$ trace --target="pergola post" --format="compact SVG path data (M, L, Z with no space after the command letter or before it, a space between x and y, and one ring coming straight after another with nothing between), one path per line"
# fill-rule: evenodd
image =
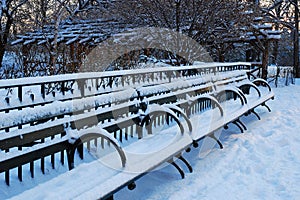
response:
M299 60L299 13L298 0L294 0L295 11L295 21L294 38L294 64L295 76L296 78L300 78Z

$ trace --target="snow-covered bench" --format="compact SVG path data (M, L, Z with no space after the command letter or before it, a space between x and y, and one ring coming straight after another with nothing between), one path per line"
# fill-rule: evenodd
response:
M250 65L243 63L229 64L213 64L207 67L201 66L194 66L170 69L162 68L147 70L143 69L134 71L110 72L98 74L86 74L77 78L72 75L54 77L42 79L25 79L22 84L11 81L4 83L0 81L0 88L10 88L9 92L16 95L17 101L11 96L4 97L4 104L1 108L2 114L0 128L3 132L0 136L0 173L5 171L5 180L9 185L9 171L13 168L18 167L18 178L22 180L22 166L29 165L31 176L34 176L34 164L36 160L41 159L40 166L43 172L45 157L50 156L53 169L57 159L54 154L60 153L60 162L64 163L66 156L72 174L87 174L82 172L83 168L79 167L74 169L74 158L75 150L79 151L79 155L82 159L85 147L89 151L96 146L112 146L117 157L112 164L118 171L103 179L99 178L99 182L85 183L89 189L101 188L101 193L94 194L96 198L108 198L125 186L133 186L134 181L167 161L173 164L184 178L184 172L175 162L176 157L182 159L191 171L191 167L181 155L184 150L188 151L191 145L197 146L197 141L208 135L217 140L221 144L214 135L214 131L233 123L243 130L244 124L239 120L241 116L252 112L258 116L254 109L275 96L268 85L264 80L249 81L245 71L228 71L227 66L233 69L246 69ZM209 112L217 110L218 116L210 124L211 129L207 129L207 123L205 118ZM232 101L237 98L239 103L235 110L223 107L222 103ZM77 190L69 193L71 199L82 193L88 195L92 193ZM154 128L164 124L171 128L164 128L158 131ZM166 146L155 148L156 140ZM32 87L29 92L24 90L24 85ZM145 156L136 156L129 153L132 151ZM117 80L118 86L113 86L111 80ZM255 85L259 85L268 87L265 91ZM48 181L45 186L53 185L55 181ZM34 94L34 90L42 91L39 95ZM45 93L46 86L53 91ZM65 179L66 188L71 180ZM251 87L255 90L248 95ZM146 155L151 149L155 152ZM177 130L175 135L171 130ZM109 155L100 158L107 159Z
M158 85L142 87L137 89L138 93L142 96L147 98L150 103L167 104L171 104L181 108L184 114L189 118L191 118L191 114L196 113L195 109L198 105L198 113L201 113L209 109L217 108L219 116L214 118L209 125L210 129L205 128L208 124L206 123L202 123L203 126L195 129L200 130L205 130L193 135L194 145L197 146L195 142L200 140L207 136L217 139L213 136L213 132L223 127L227 128L230 123L235 124L243 133L246 128L246 126L241 122L240 117L253 113L260 119L260 116L254 110L259 106L265 106L270 112L270 108L266 104L267 100L274 99L274 94L266 81L262 79L256 79L249 81L247 71L234 71L227 73L221 73L211 79L209 79L202 77L185 80L178 87L178 83L170 83ZM236 108L229 108L225 111L224 106L220 104L231 99L238 99L240 103ZM210 120L205 120L206 114L197 120L209 121ZM221 143L218 141L219 145L222 147ZM250 95L250 89L253 90Z

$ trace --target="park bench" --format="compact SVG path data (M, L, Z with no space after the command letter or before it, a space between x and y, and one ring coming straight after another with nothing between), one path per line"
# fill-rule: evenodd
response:
M195 84L195 79L187 80L185 81L186 89L177 90L168 83L164 85L145 87L138 89L138 92L145 95L150 103L157 103L161 104L170 103L170 99L173 99L173 104L179 106L183 111L189 117L196 104L200 104L200 108L198 112L204 110L208 107L218 107L220 114L220 121L216 120L210 126L214 128L208 132L204 127L208 125L203 122L203 127L197 130L206 130L195 138L195 141L199 141L205 136L213 136L207 133L212 132L224 126L227 127L228 123L233 123L243 132L247 127L241 122L239 118L244 115L247 115L252 113L256 115L259 120L260 116L255 112L255 108L259 106L266 106L270 112L270 108L264 103L267 101L274 98L274 94L266 81L262 79L257 78L251 81L248 79L248 75L245 71L243 72L226 73L226 76L222 75L224 77L214 77L215 80L204 80L200 78L199 83L206 83L199 86ZM232 115L224 116L224 111L220 103L231 98L239 98L241 105L236 112L232 113ZM249 96L249 91L252 87L257 96L251 97ZM150 95L148 91L160 91L159 97L155 94ZM257 85L265 87L259 89Z
M245 63L208 63L195 66L130 70L114 72L89 73L37 78L26 78L19 80L12 80L0 81L0 92L7 93L2 100L0 112L2 120L0 126L1 133L0 138L0 173L4 172L6 184L10 185L10 171L16 167L19 180L23 180L23 170L29 168L30 174L34 177L35 164L45 173L45 160L48 156L53 169L58 159L63 165L66 159L71 171L59 176L66 176L72 174L82 181L86 183L85 187L68 193L71 198L87 196L93 198L112 198L114 193L127 186L132 189L136 180L166 162L171 163L180 173L184 179L184 171L175 163L178 157L192 172L192 168L182 155L183 151L189 151L191 145L197 147L197 142L207 136L215 139L222 149L222 143L215 137L214 132L233 123L243 132L247 127L240 120L241 116L253 113L259 118L254 109L261 105L266 106L265 102L275 97L268 83L261 79L249 80L249 64ZM99 174L98 180L90 183L82 166L75 167L75 152L78 152L80 159L84 159L84 154L99 146L104 150L110 148L115 150L101 157L99 161L88 163L93 175ZM160 134L151 129L163 125L168 127L160 130ZM212 121L207 122L207 116L212 115L213 111L217 113ZM233 110L231 106L225 108L222 104L228 102L236 105ZM56 184L54 179L44 184L45 189L50 185ZM63 188L60 183L60 186L52 196L59 195ZM101 170L109 172L107 176L101 178ZM155 148L156 140L162 141L162 145ZM68 187L71 180L65 179L64 187ZM152 151L148 149L152 145ZM38 187L33 189L43 189Z

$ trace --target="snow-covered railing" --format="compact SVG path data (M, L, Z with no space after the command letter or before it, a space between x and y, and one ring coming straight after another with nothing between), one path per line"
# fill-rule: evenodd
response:
M276 88L277 87L280 85L285 85L287 86L295 83L294 68L290 66L283 66L271 65L269 66L268 67L268 71L267 80L269 84L274 84ZM261 63L260 62L258 63L252 63L252 67L251 73L254 78L256 78L261 77L262 71Z
M67 158L69 168L73 169L76 164L74 156L77 149L82 160L84 155L98 146L105 152L111 146L118 156L113 164L117 167L121 174L128 169L139 169L140 173L127 179L120 185L111 186L100 198L108 197L123 187L130 185L137 179L164 162L169 162L177 168L183 178L185 173L176 163L174 158L179 156L191 170L188 163L181 155L183 150L189 151L191 145L196 147L198 141L207 136L216 140L222 146L221 142L215 137L214 132L220 128L227 127L230 122L237 125L241 131L245 131L245 125L241 122L240 117L246 114L253 113L258 116L254 109L274 97L271 88L264 89L257 86L269 86L265 81L258 79L252 83L248 79L247 70L250 65L243 63L234 63L226 64L215 63L206 66L202 65L177 68L158 68L87 74L58 76L39 78L33 78L31 84L28 78L4 82L0 81L0 91L4 94L2 100L0 128L0 147L1 151L0 172L4 172L7 185L9 182L11 169L18 168L18 177L22 181L24 166L29 165L30 173L33 178L36 160L41 160L39 166L44 173L45 169L45 158L50 155L51 165L54 169L57 162L64 163ZM140 146L138 150L150 152L149 156L139 157L138 163L148 163L142 171L138 164L134 166L131 154L127 150L131 146ZM150 138L166 138L159 142L160 147L147 149L148 135L155 136ZM215 110L216 107L218 117L209 125L205 117L207 113ZM239 98L237 110L233 110L222 105L222 104ZM103 87L103 81L116 80L109 87ZM52 87L56 88L49 95L45 90ZM201 124L201 128L195 126L194 120ZM180 134L173 135L176 129ZM69 89L62 89L69 84ZM201 118L194 119L197 115ZM154 148L156 153L151 153ZM254 95L251 88L255 90ZM151 158L151 163L147 161Z
M128 70L112 72L92 73L61 75L50 77L42 77L7 80L0 81L0 91L3 100L0 99L0 111L11 112L15 110L26 109L24 113L7 115L11 120L0 122L0 130L6 128L18 125L23 125L34 118L43 120L44 116L48 117L59 115L71 114L77 112L100 107L107 106L111 104L125 102L129 99L137 97L134 88L151 85L155 92L160 91L159 87L163 87L169 90L174 90L186 88L203 84L211 79L211 74L207 75L207 71L215 74L215 79L221 78L227 79L233 76L237 76L237 72L222 74L226 71L234 69L247 69L247 63L213 63L209 64L176 68L162 68L148 69ZM51 107L46 105L56 101L55 112ZM122 84L118 86L117 82L127 82L124 80L132 80L128 85ZM116 80L115 85L106 86L114 80ZM188 70L193 70L193 73L187 74ZM136 91L144 93L141 88ZM81 98L85 96L84 103ZM27 119L31 112L30 120ZM157 79L153 80L156 74Z
M69 100L82 97L93 96L114 91L122 90L126 87L134 88L143 85L150 85L171 82L179 78L181 79L190 77L196 74L202 75L207 74L216 74L220 72L236 70L246 70L250 67L249 63L206 63L194 66L178 67L138 69L117 71L110 71L94 73L85 73L61 75L44 77L26 78L6 80L0 80L0 102L0 112L15 109L21 109L25 107L43 105L58 100Z
M202 63L195 65L190 66L170 67L162 67L148 68L128 70L112 71L85 73L70 74L50 76L42 77L38 77L32 78L32 77L16 79L0 80L0 88L10 87L25 86L35 85L45 83L51 83L63 81L68 81L92 79L101 78L114 77L131 76L133 75L142 76L146 74L160 73L175 72L171 74L170 73L168 78L172 78L172 76L179 75L184 76L188 76L179 72L185 72L188 70L197 70L193 72L202 73L214 73L227 71L240 70L250 70L251 63L244 62L224 63L218 63L212 62L214 63Z

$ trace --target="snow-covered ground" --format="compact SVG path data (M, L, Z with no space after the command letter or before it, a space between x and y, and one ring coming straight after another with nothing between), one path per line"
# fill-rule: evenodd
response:
M241 119L246 125L248 129L245 133L241 134L236 126L230 125L228 130L222 130L221 135L221 140L224 146L224 150L220 150L217 145L212 145L212 139L203 139L198 149L194 149L189 153L185 153L184 156L192 165L194 173L186 173L186 178L182 180L179 174L173 166L167 166L154 171L141 178L136 182L137 186L135 190L131 191L125 188L115 195L115 199L147 199L151 200L172 199L264 199L300 199L300 188L298 187L300 180L300 153L299 149L300 141L297 130L300 130L300 109L298 102L300 99L300 85L294 85L287 87L273 88L276 99L267 103L273 111L270 114L265 107L256 108L262 118L260 121L253 115L248 116ZM32 188L62 173L67 171L63 166L55 170L51 171L43 175L37 171L35 179L27 178L21 183L13 176L11 186L5 186L3 177L0 178L0 199L12 198L17 194L20 200L24 191ZM48 187L48 191L40 191L30 194L32 199L38 199L42 197L44 193L56 192ZM84 183L78 181L75 185L69 186L74 189ZM187 172L186 166L178 161L176 162ZM60 199L64 199L63 195Z

